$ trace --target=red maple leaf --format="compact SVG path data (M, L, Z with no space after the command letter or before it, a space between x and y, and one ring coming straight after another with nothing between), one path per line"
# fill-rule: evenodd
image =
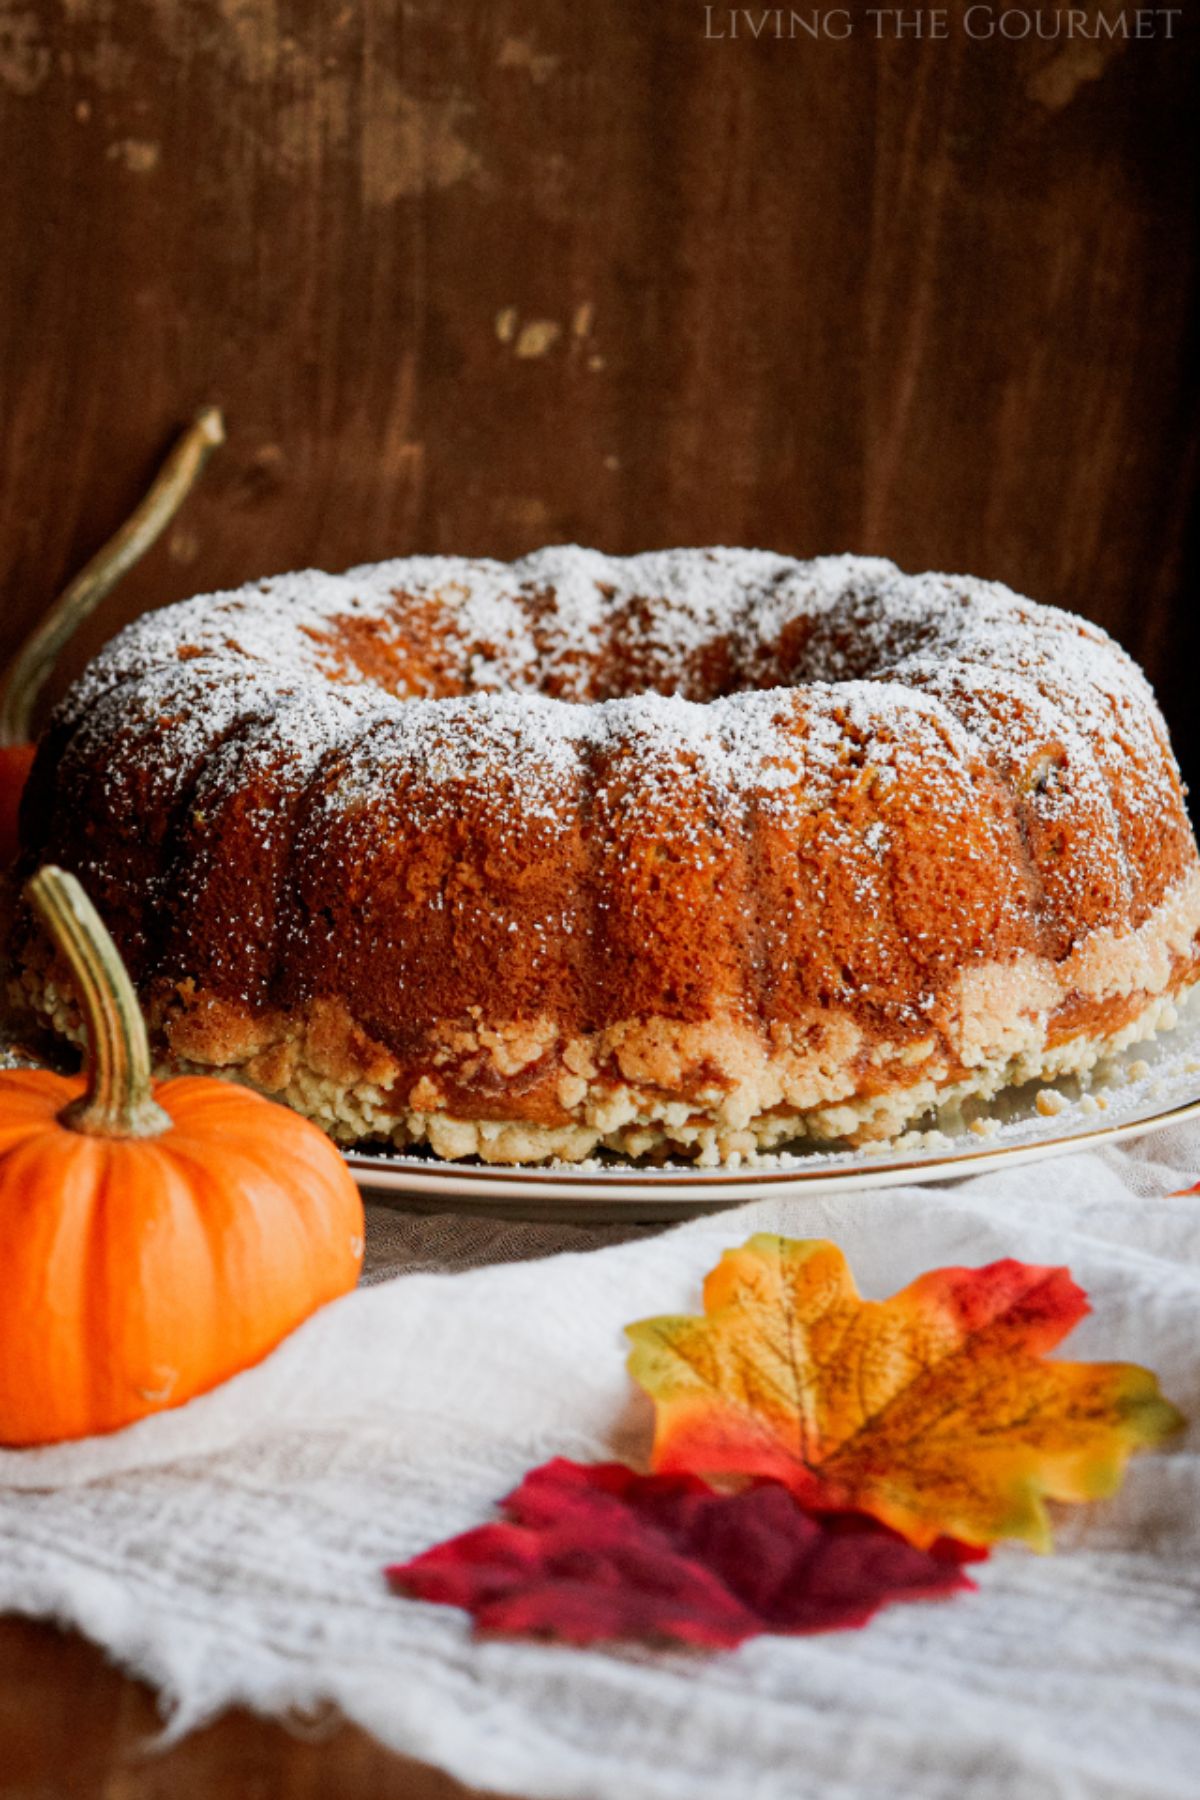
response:
M420 1599L465 1608L481 1629L519 1636L548 1636L580 1645L620 1639L669 1640L707 1648L731 1647L760 1633L799 1633L860 1626L888 1601L937 1597L974 1586L958 1565L979 1555L946 1539L930 1550L917 1549L879 1522L855 1513L809 1514L779 1482L763 1481L736 1493L719 1493L693 1475L640 1476L622 1464L583 1465L557 1457L529 1474L502 1504L509 1521L471 1530L385 1572L394 1590Z

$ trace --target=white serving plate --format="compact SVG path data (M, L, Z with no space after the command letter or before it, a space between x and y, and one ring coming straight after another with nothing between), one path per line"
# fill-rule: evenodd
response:
M1196 990L1180 1008L1177 1028L1114 1056L1094 1072L1087 1090L1073 1078L1006 1091L986 1108L934 1121L940 1139L923 1145L837 1151L799 1146L743 1167L696 1168L680 1162L654 1168L608 1156L580 1165L558 1164L526 1167L441 1162L431 1156L373 1148L345 1152L358 1185L374 1199L415 1210L470 1212L537 1219L669 1219L783 1193L822 1193L956 1179L1080 1150L1104 1147L1200 1116L1200 998ZM1064 1099L1063 1109L1047 1117L1036 1099L1049 1086ZM971 1129L971 1117L992 1123L994 1132L986 1137Z

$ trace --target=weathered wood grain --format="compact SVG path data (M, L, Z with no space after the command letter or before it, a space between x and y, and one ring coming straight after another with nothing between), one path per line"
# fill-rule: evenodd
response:
M388 1753L366 1735L332 1717L296 1721L292 1730L242 1712L230 1714L167 1751L153 1747L162 1725L147 1689L117 1672L95 1648L48 1625L12 1619L0 1621L0 1800L287 1800L470 1800L475 1793L437 1770Z
M1190 688L1196 630L1185 594L1185 543L1196 475L1195 355L1189 309L1196 285L1196 22L1184 19L1170 43L971 42L956 0L944 41L876 40L861 6L849 42L705 37L705 9L689 0L419 0L7 0L0 7L0 207L7 271L0 294L0 654L131 503L174 428L204 399L227 408L232 443L187 515L104 615L84 649L135 609L299 563L333 566L412 549L517 553L548 540L579 539L615 549L701 540L886 552L907 566L970 569L1084 611L1117 632L1162 684L1185 757L1200 759Z

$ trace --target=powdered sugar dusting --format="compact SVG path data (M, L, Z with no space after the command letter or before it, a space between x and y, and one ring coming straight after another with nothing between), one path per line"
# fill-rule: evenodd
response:
M1136 890L1144 834L1177 805L1176 775L1152 695L1138 668L1100 629L987 582L943 575L905 576L883 559L837 556L805 562L767 552L724 549L656 551L626 558L560 545L508 564L482 559L415 557L352 569L343 577L303 571L175 605L137 621L104 650L59 708L59 727L78 726L66 761L86 766L120 719L124 756L137 755L130 722L141 719L154 782L177 787L193 778L217 791L234 773L247 731L263 757L305 782L339 744L342 764L322 796L325 809L364 807L388 790L400 768L420 777L428 806L454 807L465 790L519 792L526 816L551 821L569 817L585 773L636 765L642 802L669 805L684 772L724 804L750 805L782 821L825 804L851 758L867 770L879 793L908 768L941 790L949 817L988 767L1014 792L1033 830L1086 819L1047 903L1066 912L1116 903L1096 874L1116 867L1125 903ZM864 906L889 836L878 822L854 845Z

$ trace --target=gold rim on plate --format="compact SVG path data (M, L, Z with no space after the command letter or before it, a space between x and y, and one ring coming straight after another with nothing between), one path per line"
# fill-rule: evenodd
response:
M804 1191L808 1195L958 1179L1069 1153L1108 1146L1200 1117L1200 1080L1190 1098L1137 1117L1064 1130L1061 1115L1045 1119L1045 1131L1005 1145L981 1141L977 1148L950 1147L888 1158L877 1150L797 1156L785 1166L689 1169L675 1166L659 1169L613 1163L602 1168L488 1166L442 1162L394 1153L346 1152L346 1159L357 1183L369 1196L394 1204L439 1205L441 1210L469 1209L489 1201L533 1211L543 1217L547 1203L564 1206L564 1217L597 1201L625 1213L632 1205L661 1207L663 1216L678 1216L687 1209L738 1204L763 1195Z

